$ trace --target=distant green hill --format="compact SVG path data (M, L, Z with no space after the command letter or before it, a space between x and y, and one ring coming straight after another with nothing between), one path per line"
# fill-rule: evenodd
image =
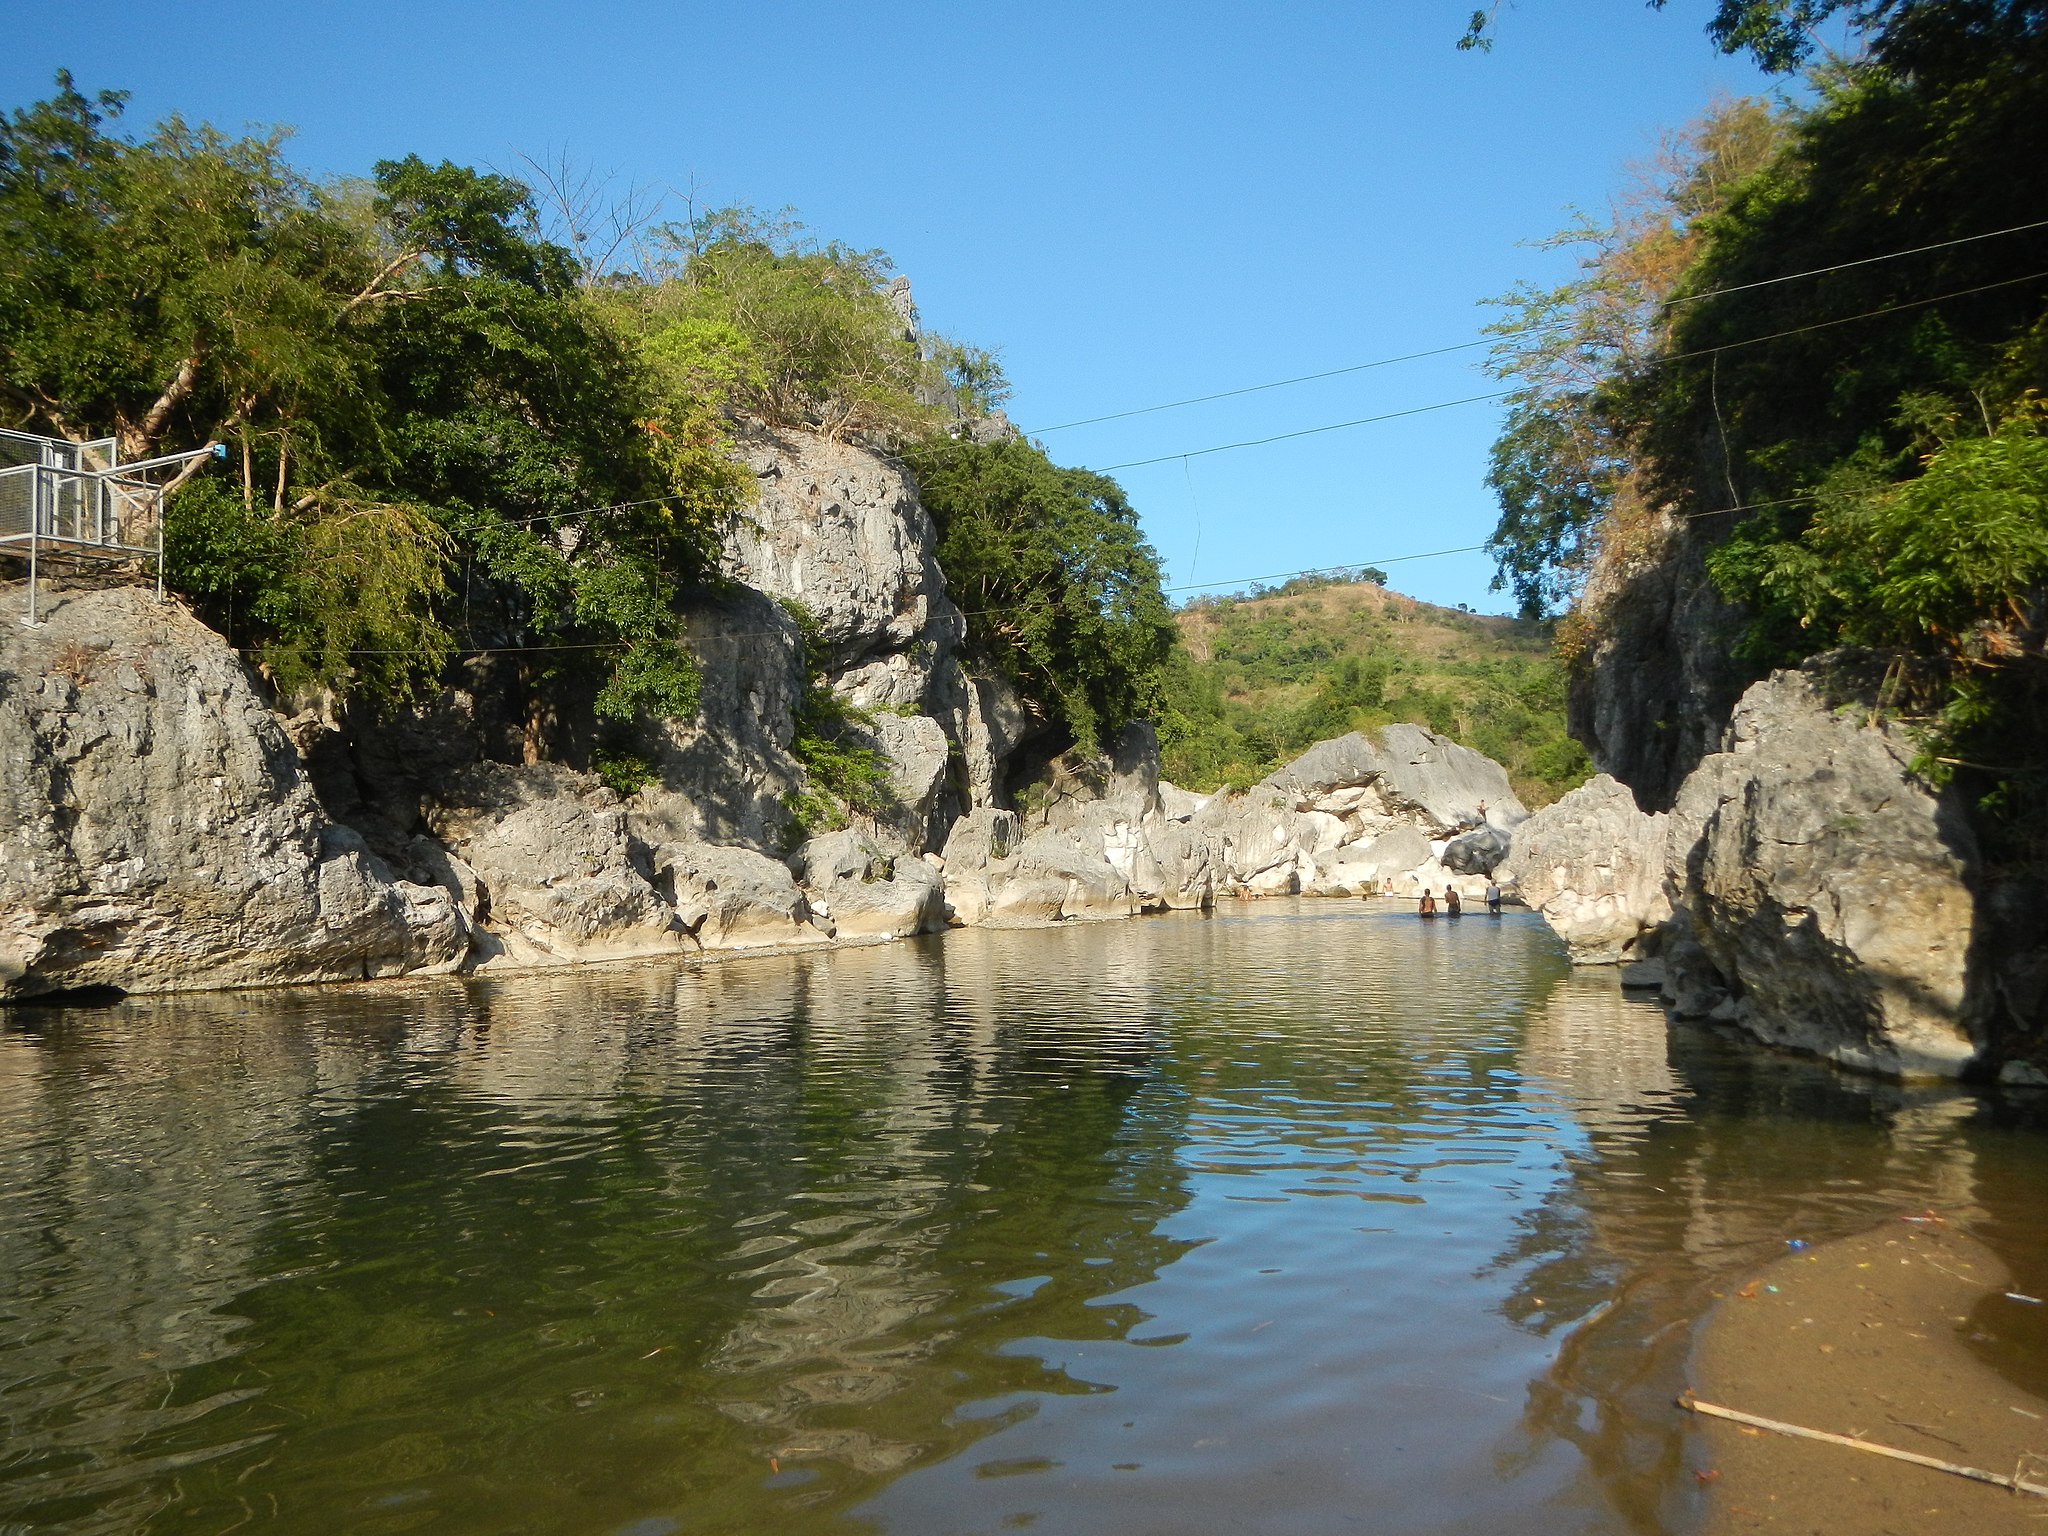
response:
M1404 597L1370 581L1314 578L1244 597L1200 600L1177 613L1180 643L1169 662L1160 728L1166 777L1186 788L1201 790L1253 782L1318 740L1396 722L1421 723L1505 764L1520 798L1533 807L1550 802L1590 774L1586 753L1565 734L1565 666L1553 655L1549 624L1449 610Z

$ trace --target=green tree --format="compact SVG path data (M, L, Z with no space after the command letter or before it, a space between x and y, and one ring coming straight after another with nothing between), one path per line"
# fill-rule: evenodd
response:
M1038 447L1018 440L983 444L939 438L914 445L905 455L940 534L938 557L952 595L966 613L971 642L979 653L1082 744L1108 745L1127 722L1145 714L1157 700L1158 676L1174 638L1157 556L1139 530L1136 516L1115 481L1086 471L1056 467Z
M55 97L0 118L0 391L21 424L76 440L111 433L125 458L212 439L230 445L235 484L192 482L170 501L169 577L289 687L315 683L373 700L400 695L437 675L454 645L475 633L474 581L459 605L446 579L458 563L484 576L493 643L538 647L555 665L600 665L599 713L690 713L696 674L678 641L681 587L710 568L721 532L749 485L699 413L688 411L578 289L574 259L539 238L530 196L516 181L413 157L379 164L373 183L311 184L286 163L281 133L235 140L172 116L139 141L112 132L122 96L86 97L62 74Z

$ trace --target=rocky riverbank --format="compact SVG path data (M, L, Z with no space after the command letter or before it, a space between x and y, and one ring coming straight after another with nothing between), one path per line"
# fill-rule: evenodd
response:
M1623 964L1625 980L1658 987L1675 1014L1727 1023L1759 1039L1880 1075L1990 1078L2015 1087L2048 1087L2048 896L2038 869L1984 858L1965 799L1928 781L1912 729L1886 706L1891 656L1839 651L1743 685L1734 649L1741 619L1712 596L1697 534L1676 525L1635 553L1603 551L1583 600L1595 638L1574 673L1572 724L1605 772L1518 827L1508 868L1524 896L1564 939L1576 964Z
M50 592L41 626L0 628L0 999L99 987L149 993L880 941L943 928L1109 918L1210 904L1221 894L1416 892L1455 883L1476 897L1525 814L1499 765L1416 725L1325 741L1248 791L1199 797L1162 781L1151 729L1133 724L1109 754L1067 751L1003 682L977 668L935 560L933 528L900 466L862 448L788 432L750 445L760 495L729 550L730 582L695 601L686 628L703 676L700 716L650 730L650 780L626 796L571 763L590 758L567 712L512 687L503 651L487 647L459 662L442 692L393 717L368 719L313 706L285 714L259 674L180 605L122 585ZM885 811L808 836L791 809L805 773L792 750L812 669L850 707L890 779Z

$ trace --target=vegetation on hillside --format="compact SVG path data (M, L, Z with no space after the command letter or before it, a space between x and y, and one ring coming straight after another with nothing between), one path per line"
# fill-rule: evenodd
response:
M1599 326L1616 274L1640 274L1628 294L1628 344L1585 349L1570 390L1555 390L1544 365L1570 348L1546 334L1506 340L1499 360L1536 406L1562 399L1569 432L1546 444L1529 416L1514 418L1496 453L1501 574L1531 609L1570 599L1593 546L1629 539L1648 517L1687 517L1713 542L1712 579L1749 616L1744 656L1759 671L1846 643L1883 646L1896 656L1890 705L1918 724L1930 779L1963 778L2007 856L2041 856L2048 761L2048 463L2040 394L2048 385L2048 232L2023 226L2048 204L2048 9L2033 0L1897 0L1843 7L1726 0L1722 42L1779 69L1807 60L1812 42L1787 22L1840 11L1860 31L1862 54L1819 64L1806 107L1732 105L1691 136L1682 164L1656 186L1652 219L1603 227L1581 282L1522 306L1516 317L1554 322L1556 336Z
M1387 592L1376 581L1298 579L1275 592L1247 599L1221 598L1192 603L1177 615L1181 644L1167 664L1159 722L1166 777L1193 790L1252 783L1318 740L1399 721L1423 724L1505 764L1519 796L1533 806L1547 803L1584 780L1590 770L1585 752L1564 730L1564 670L1553 654L1548 625L1441 609Z
M683 636L690 591L716 582L723 539L752 493L733 440L751 424L797 427L899 453L917 478L978 663L1007 678L1057 736L1106 746L1132 718L1160 719L1174 774L1195 785L1255 777L1319 737L1401 718L1427 722L1504 760L1539 800L1583 767L1561 734L1558 676L1534 632L1383 600L1350 604L1288 588L1308 609L1205 603L1181 619L1197 650L1179 653L1157 559L1114 480L1054 464L1035 443L964 441L957 424L995 409L1008 389L994 356L916 326L883 254L816 240L789 217L734 207L591 239L589 209L542 176L553 224L529 186L505 176L412 157L378 162L370 179L315 182L290 165L282 133L236 138L171 117L140 137L120 133L121 95L87 96L61 75L55 95L0 120L0 422L74 439L113 434L127 457L218 441L229 464L184 481L170 500L168 579L290 694L310 690L381 709L438 684L456 655L486 649L510 669L526 702L530 754L579 752L622 793L651 776L639 722L694 714L698 679ZM796 747L811 782L793 813L806 826L873 804L885 776L861 729L813 678ZM563 700L587 717L565 729Z
M140 137L120 133L121 94L85 95L65 74L51 98L0 116L0 423L76 440L112 434L126 458L218 441L229 464L180 483L168 513L168 579L289 693L310 689L381 708L439 681L455 654L484 647L511 661L531 702L528 750L552 754L553 701L581 697L594 718L594 765L625 789L649 771L631 741L637 717L692 715L698 678L683 639L687 592L716 580L724 536L752 493L732 439L748 422L792 426L908 453L927 475L955 584L971 598L973 640L1040 710L1084 740L1104 740L1150 700L1167 633L1156 563L1115 483L1054 466L1033 447L953 444L947 429L998 404L1007 390L994 356L916 328L900 309L885 255L814 240L790 218L730 207L604 242L639 252L625 268L594 257L572 201L555 196L550 232L530 187L504 176L411 157L378 163L370 179L316 183L290 165L282 133L236 138L171 117ZM873 766L814 708L805 741L821 790L844 801L870 797Z

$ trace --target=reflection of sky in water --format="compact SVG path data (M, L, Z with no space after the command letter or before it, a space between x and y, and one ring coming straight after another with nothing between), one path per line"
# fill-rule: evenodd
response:
M14 1015L0 1054L0 1519L62 1530L527 1531L1267 1531L1648 1530L1684 1510L1669 1404L1691 1318L1716 1274L1914 1202L1967 1207L1987 1145L2010 1179L2041 1164L2023 1128L1987 1142L1975 1099L1881 1088L1678 1032L1603 976L1567 976L1553 941L1526 916L1422 925L1344 903L1275 903L1199 917L994 934L691 969L654 965L493 981L131 1002L100 1013Z

